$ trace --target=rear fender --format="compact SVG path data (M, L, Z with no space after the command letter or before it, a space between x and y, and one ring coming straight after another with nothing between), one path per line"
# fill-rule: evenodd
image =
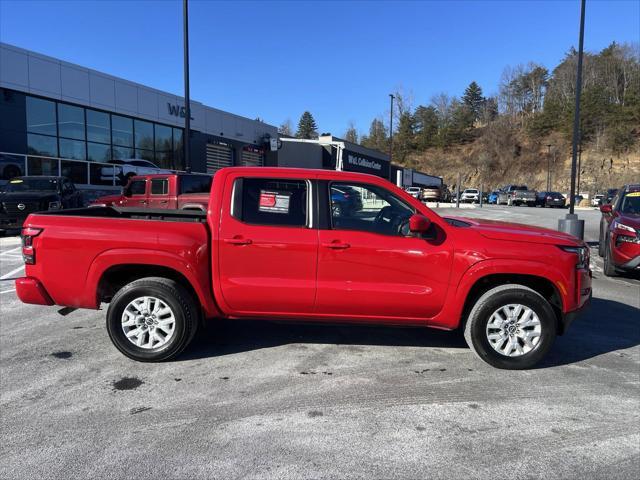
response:
M136 265L147 265L164 267L175 271L185 277L197 295L207 317L216 317L221 315L213 299L208 266L208 259L200 259L197 263L189 262L177 255L166 251L131 249L112 249L102 253L95 258L89 269L85 285L85 299L93 298L94 305L87 308L99 308L97 293L100 280L108 269L115 266Z

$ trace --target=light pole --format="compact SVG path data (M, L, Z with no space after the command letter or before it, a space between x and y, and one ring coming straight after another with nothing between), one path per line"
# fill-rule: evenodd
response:
M577 215L574 214L577 160L580 123L580 104L582 81L583 48L584 42L585 0L581 0L580 30L578 56L576 86L576 90L573 133L570 199L569 212L565 217L558 220L558 229L562 231L583 239L584 235L584 220L579 220Z
M552 144L547 144L548 150L548 154L547 158L548 162L547 177L547 192L551 191L551 175L550 171L551 161L551 150Z
M391 163L392 158L393 146L393 106L394 100L395 98L393 94L389 94L390 100L390 135L389 156L389 162Z
M185 112L185 129L183 139L185 169L187 172L191 172L190 146L190 118L191 120L190 105L189 78L189 52L188 29L188 0L183 0L183 36L184 58L184 68Z

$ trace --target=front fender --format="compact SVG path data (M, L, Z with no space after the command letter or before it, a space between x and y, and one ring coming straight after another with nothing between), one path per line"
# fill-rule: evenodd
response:
M208 318L221 315L213 300L207 258L192 258L197 261L189 261L183 257L168 251L139 249L112 249L100 253L93 261L88 271L85 286L85 299L93 298L94 305L87 308L99 308L98 294L98 286L101 278L108 269L115 266L134 265L145 265L165 267L173 270L185 277L193 288ZM195 251L193 255L199 255Z
M440 315L433 319L433 323L437 326L450 329L457 328L461 320L465 302L473 286L483 278L494 274L509 275L523 275L542 278L550 281L558 291L563 311L569 310L568 299L572 288L571 279L567 279L560 269L549 264L535 261L506 259L488 259L477 262L470 267L461 275L456 284L452 278L451 292Z

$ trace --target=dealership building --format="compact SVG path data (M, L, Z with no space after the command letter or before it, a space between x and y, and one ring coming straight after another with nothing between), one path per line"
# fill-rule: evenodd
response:
M115 179L104 178L105 163L115 160L132 159L146 160L163 169L185 170L183 148L184 134L184 98L83 67L6 44L0 43L0 178L5 181L16 175L65 175L84 188L100 188L117 184ZM191 101L191 165L194 172L211 173L222 167L236 165L277 165L277 151L271 151L271 139L277 139L277 128L262 122L226 112Z
M99 191L120 187L124 178L110 162L126 161L130 170L146 173L144 166L177 171L185 170L183 143L184 139L185 103L182 97L0 42L0 184L19 175L60 175L68 177L81 189ZM275 126L191 101L190 159L193 172L210 174L225 166L275 166L331 169L367 173L382 177L402 186L420 185L418 173L392 164L387 154L326 134L312 141L279 136Z

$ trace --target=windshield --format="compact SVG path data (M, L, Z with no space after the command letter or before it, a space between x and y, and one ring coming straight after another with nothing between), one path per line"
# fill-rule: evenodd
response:
M58 190L58 179L36 178L23 178L21 179L14 179L5 185L4 191L9 192L43 191L49 191L54 192Z
M621 207L620 212L624 214L631 214L640 215L640 192L633 192L626 195L623 199Z

